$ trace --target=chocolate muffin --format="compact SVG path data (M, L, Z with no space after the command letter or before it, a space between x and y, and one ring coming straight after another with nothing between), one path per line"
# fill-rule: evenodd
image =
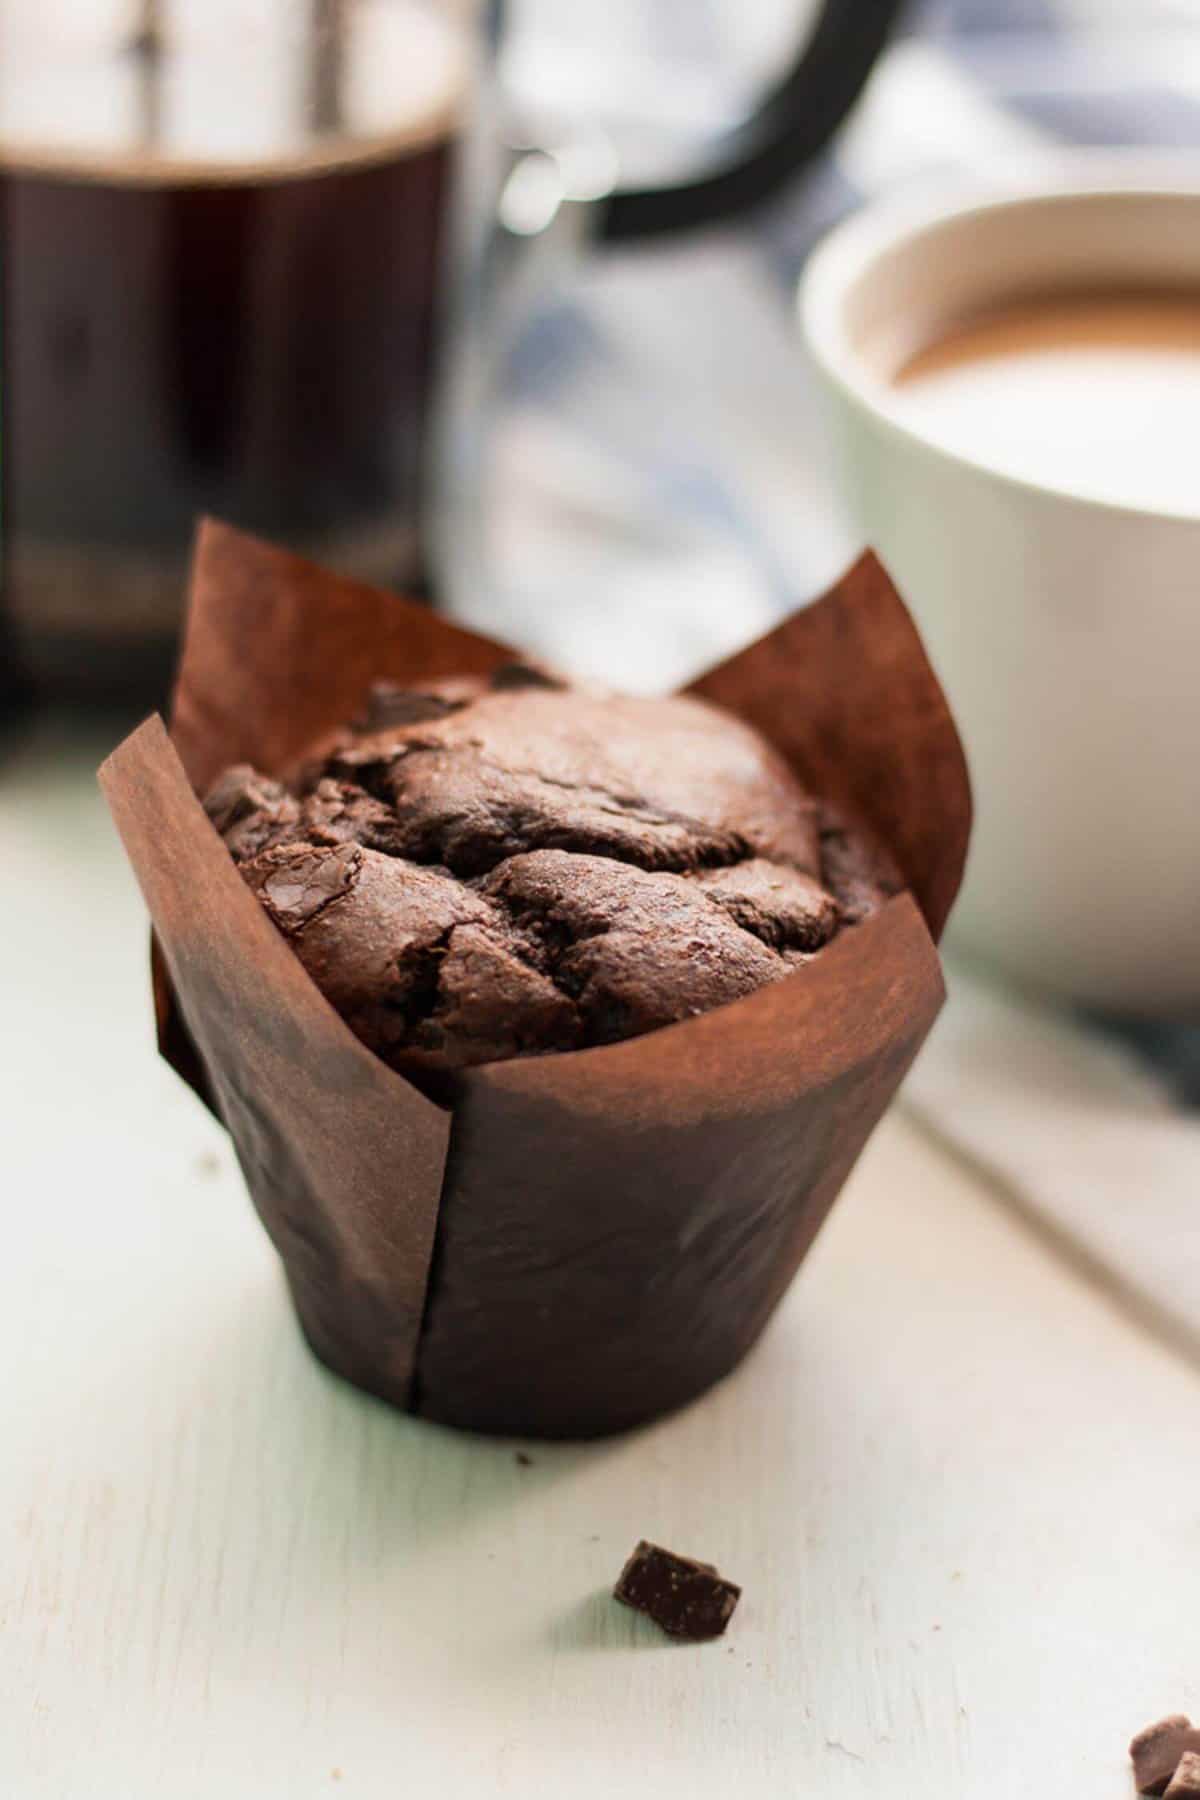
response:
M247 882L314 980L356 1035L387 1063L436 1093L456 1067L609 1043L709 1010L801 968L841 930L859 921L902 885L896 871L812 794L754 730L712 706L692 698L639 699L566 686L535 670L512 665L486 681L463 677L413 690L381 685L372 690L365 719L317 746L282 782L237 765L218 778L204 804Z

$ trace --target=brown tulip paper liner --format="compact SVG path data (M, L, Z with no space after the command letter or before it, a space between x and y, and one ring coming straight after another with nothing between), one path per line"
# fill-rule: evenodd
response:
M461 1072L450 1107L437 1106L360 1044L324 999L246 887L194 795L235 760L276 773L359 709L371 680L416 681L500 666L513 652L389 594L356 584L211 522L199 535L170 742L159 720L146 722L106 762L100 777L154 922L160 1048L228 1125L258 1213L281 1255L304 1334L328 1366L395 1404L460 1427L549 1436L591 1436L630 1426L684 1403L730 1370L760 1334L940 1008L943 990L935 943L961 877L971 814L965 763L951 716L907 614L878 562L866 555L830 593L692 687L754 724L787 756L804 782L884 840L910 888L837 938L801 970L708 1014L611 1046L484 1065Z

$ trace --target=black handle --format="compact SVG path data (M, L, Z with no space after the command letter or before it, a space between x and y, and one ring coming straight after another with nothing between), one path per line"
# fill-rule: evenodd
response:
M601 230L605 242L623 241L710 224L744 212L765 200L826 145L856 99L905 0L825 0L817 22L793 68L750 120L730 134L707 170L694 179L668 187L618 190L607 204Z

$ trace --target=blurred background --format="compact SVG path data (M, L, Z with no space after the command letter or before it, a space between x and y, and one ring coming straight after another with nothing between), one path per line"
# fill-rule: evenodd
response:
M474 467L444 540L475 539L461 573L439 577L445 604L571 667L649 688L667 685L748 638L830 579L856 545L843 518L793 320L795 282L822 231L865 201L939 175L1031 169L1056 144L1200 148L1200 9L1186 0L750 0L512 0L471 106L466 179L450 209L436 149L463 94L480 7L467 0L220 0L1 1L0 72L5 328L4 609L35 692L140 703L165 685L189 519L205 509L285 539L356 572L408 586L429 580L428 555L411 544L432 383L453 363L488 484ZM676 231L670 204L614 244L585 206L553 223L534 166L498 195L500 145L565 145L576 193L679 184L739 153L747 120L832 17L842 38L802 95L801 123L764 175L692 214L718 222ZM447 281L444 211L491 233L495 205L526 252L467 246ZM475 318L446 325L446 291L484 288ZM849 117L825 147L891 25L891 41ZM320 184L332 168L345 196L326 206ZM377 166L399 145L392 187ZM472 344L487 373L471 383Z
M523 337L512 371L511 403L498 444L504 502L494 521L493 561L514 632L600 672L607 665L655 686L734 646L830 580L856 545L841 512L811 378L795 348L794 289L808 252L828 226L868 199L935 177L1001 169L1016 178L1057 145L1200 148L1200 7L1180 0L933 0L903 9L895 38L832 147L755 216L690 238L611 251L584 271ZM516 88L569 94L602 120L640 176L695 164L709 131L736 121L803 32L813 8L774 0L717 0L605 8L601 27L591 6L524 0L518 16L531 41L514 55Z

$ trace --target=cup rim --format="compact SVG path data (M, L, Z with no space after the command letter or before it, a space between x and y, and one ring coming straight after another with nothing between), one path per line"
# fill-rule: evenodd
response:
M949 467L964 468L1024 497L1050 498L1114 517L1200 526L1200 507L1148 506L1095 495L1052 480L1030 477L1004 469L973 452L947 447L907 418L889 383L871 371L854 346L845 327L842 303L847 292L885 253L933 227L959 219L1072 201L1136 196L1192 199L1200 208L1200 153L1081 150L1048 153L1041 171L1024 170L1019 179L978 170L951 180L943 176L904 192L871 201L833 228L811 254L796 287L796 317L803 339L819 371L843 398L871 415L888 435L901 439L906 447Z

